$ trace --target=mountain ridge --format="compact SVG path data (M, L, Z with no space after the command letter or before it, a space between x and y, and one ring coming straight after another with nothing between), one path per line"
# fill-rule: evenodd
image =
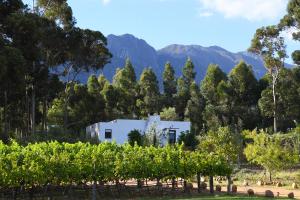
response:
M133 64L137 77L139 77L145 67L151 67L156 74L159 82L162 83L162 74L164 70L164 66L166 62L170 62L174 68L177 77L181 76L181 71L188 57L191 58L194 64L196 73L196 81L199 83L204 77L209 64L218 64L222 70L227 73L237 64L243 59L247 64L251 65L254 73L257 78L261 78L266 73L266 69L264 67L263 60L258 56L245 51L234 53L216 45L205 47L194 44L189 45L177 44L170 44L163 48L157 50L145 41L130 34L118 35L111 34L107 36L107 47L113 56L110 63L106 65L102 71L95 72L98 74L103 73L108 80L112 81L113 77L117 68L121 68L125 65L125 61L128 57ZM86 81L90 73L85 75L81 74L80 81L82 82Z

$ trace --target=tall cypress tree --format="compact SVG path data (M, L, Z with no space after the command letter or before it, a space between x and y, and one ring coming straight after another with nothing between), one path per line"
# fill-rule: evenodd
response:
M87 88L89 93L93 95L95 95L100 93L100 86L96 76L94 75L90 75L92 76L89 76L87 83Z
M196 74L196 72L194 70L194 65L191 59L189 58L188 58L182 71L183 77L184 82L187 88L189 88L193 82L195 78Z
M201 83L201 92L203 95L205 99L206 103L204 117L209 129L216 129L220 126L225 125L221 110L220 109L220 97L218 92L218 88L221 83L227 81L227 77L225 73L220 69L218 65L214 65L212 64L208 66L207 72L205 77Z
M139 83L140 91L140 97L142 97L138 100L137 104L140 110L140 112L142 116L146 116L149 114L159 113L161 108L160 101L160 96L157 78L155 74L151 68L145 68L141 75Z
M200 90L196 83L194 82L193 82L190 88L190 100L188 101L187 106L185 112L185 118L189 119L192 125L191 132L194 134L198 135L202 129L204 125L203 115L205 107L205 102L204 98L200 92Z
M196 73L194 70L194 65L191 59L189 58L188 58L182 71L182 76L178 79L177 84L176 104L176 111L179 117L183 120L184 118L184 114L187 103L190 98L190 89L191 85L195 78L196 74Z
M164 107L173 107L174 105L174 95L176 94L177 90L177 85L175 76L175 72L170 62L167 62L163 73L163 78L164 96Z
M126 66L122 69L117 69L116 73L113 79L113 85L116 89L120 95L119 94L118 104L118 108L122 114L128 117L133 117L133 115L136 109L136 95L137 97L136 90L136 77L134 69L129 59L127 59L125 65Z

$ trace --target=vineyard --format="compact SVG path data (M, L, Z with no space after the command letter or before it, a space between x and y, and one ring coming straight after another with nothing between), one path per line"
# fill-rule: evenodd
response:
M206 176L227 176L231 174L232 169L223 158L211 154L207 155L197 151L185 151L182 146L178 145L162 147L145 147L125 145L118 145L114 143L102 143L98 145L78 142L74 144L54 142L29 144L26 146L22 146L13 141L10 145L0 144L0 183L2 191L10 191L21 190L28 191L37 188L43 189L49 186L67 187L71 185L96 185L110 183L123 184L130 180L137 180L138 183L154 180L158 183L161 181L174 180L177 178L188 180L199 174Z

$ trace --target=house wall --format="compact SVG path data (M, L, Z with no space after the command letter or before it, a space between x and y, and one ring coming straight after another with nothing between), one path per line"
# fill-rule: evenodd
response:
M119 119L109 122L102 123L104 122L102 122L98 123L98 129L99 127L98 136L100 141L114 141L118 144L122 144L128 141L128 133L133 130L136 129L143 133L144 131L146 121L144 120L123 120ZM105 129L111 129L112 131L112 139L105 139Z
M158 133L159 132L164 132L167 136L170 129L177 131L176 132L176 143L181 133L181 132L190 131L191 122L171 121L160 121L160 117L152 117L147 120L130 120L120 119L109 122L102 122L94 124L86 128L88 134L97 136L101 142L106 141L110 142L114 141L118 144L123 144L128 141L128 133L135 129L139 130L141 134L147 133L154 125ZM105 139L105 129L111 129L112 133L112 139ZM162 145L168 144L168 137L162 137L161 139Z
M172 121L161 121L158 126L160 130L168 129L165 131L171 130L169 129L176 130L176 142L177 142L182 131L183 132L190 131L191 122L190 124L190 122ZM162 140L164 145L168 143L168 138L166 138Z

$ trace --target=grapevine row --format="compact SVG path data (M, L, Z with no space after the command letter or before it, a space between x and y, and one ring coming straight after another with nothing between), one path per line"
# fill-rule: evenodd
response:
M26 146L22 146L13 141L10 145L0 144L0 184L1 188L12 188L21 187L43 186L49 184L54 185L85 184L95 182L124 181L132 179L139 180L158 180L178 178L189 179L198 174L213 176L217 175L222 176L230 175L231 168L224 159L218 156L210 154L205 154L198 151L192 152L184 150L182 146L178 145L162 147L145 147L125 145L118 145L114 143L103 143L96 145L78 142L74 144L54 142L30 144Z

